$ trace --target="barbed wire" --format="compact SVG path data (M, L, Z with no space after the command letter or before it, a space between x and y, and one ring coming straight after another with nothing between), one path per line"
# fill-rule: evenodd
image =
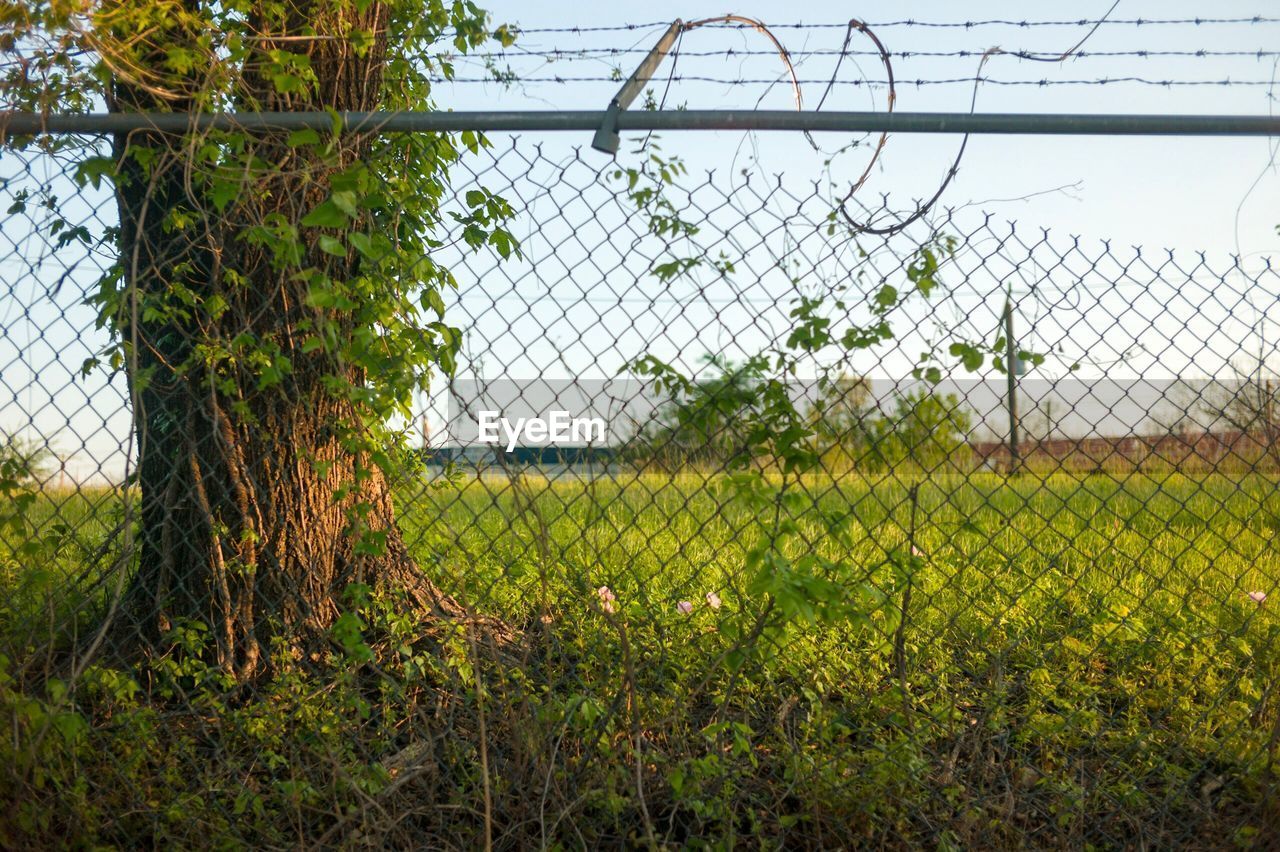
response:
M1097 18L1038 20L991 19L958 21L929 21L906 19L878 22L869 22L868 26L877 28L904 27L963 29L991 26L1004 26L1021 28L1116 25L1151 26L1186 25L1258 25L1280 23L1280 18L1256 15L1246 17L1194 18L1131 18L1127 19ZM670 20L642 23L630 23L585 27L579 26L535 27L525 28L512 25L511 30L519 34L556 33L574 34L580 33L636 31L670 26ZM768 24L771 29L844 29L847 21L810 23L800 22ZM745 24L734 28L748 28Z
M772 50L754 48L706 50L684 50L682 40L675 43L658 108L662 108L675 83L698 83L728 86L762 85L772 87L788 77L798 108L802 108L802 90L809 85L824 86L818 110L837 86L888 91L887 111L893 112L899 86L972 86L971 112L982 84L1002 87L1099 86L1132 85L1167 88L1200 87L1274 87L1274 79L1234 79L1230 76L1215 79L1159 78L1130 74L1067 79L1010 79L982 76L988 60L999 55L1027 61L1060 64L1074 58L1175 56L1204 58L1215 55L1261 59L1275 51L1207 49L1154 51L1138 49L1088 52L1082 48L1103 25L1199 25L1211 23L1259 24L1280 21L1259 15L1246 18L1113 18L1118 0L1101 17L1070 20L1015 21L1006 19L954 22L906 20L869 23L855 19L841 23L795 23L774 25L732 14L681 25L681 32L708 24L761 33L773 42ZM979 52L962 49L946 51L890 51L875 33L878 28L902 26L965 28L998 25L1026 27L1081 26L1089 28L1065 51L1006 50L992 46ZM481 77L450 77L457 83L546 83L559 84L619 82L624 70L615 66L608 75L532 75L497 66L510 58L541 59L547 65L563 60L605 62L607 57L618 57L645 52L636 44L623 48L590 48L574 54L555 47L551 52L518 48L463 61L482 61L490 73ZM786 73L774 77L727 76L676 72L680 57L752 57L772 54L780 55ZM927 213L956 175L969 135L963 137L955 159L935 195L900 222L879 228L868 221L855 221L843 206L867 181L888 138L882 132L865 171L853 182L839 209L849 224L862 233L889 233ZM905 78L893 68L893 60L914 57L980 58L974 73L958 76ZM774 29L831 29L844 28L845 40L838 49L824 48L791 52L774 33ZM877 56L884 70L884 79L872 79L860 70L857 79L839 79L843 60ZM836 56L834 68L826 79L801 79L796 65L808 57ZM563 29L547 27L518 31L528 33L611 31L606 27ZM856 32L869 37L875 49L854 50L850 44ZM645 29L646 25L622 24L613 31ZM806 134L810 144L817 148L816 142Z
M441 58L451 62L496 61L514 59L538 58L552 61L587 61L611 56L648 55L648 48L623 47L522 49L517 45L516 49L467 54L443 54ZM1266 50L1223 50L1202 48L1191 50L1160 50L1138 49L1102 51L1082 51L1072 55L1071 59L1128 58L1241 58L1262 59L1280 56L1280 51ZM751 48L727 48L715 50L673 50L668 52L668 57L716 57L775 56L777 51ZM986 49L958 49L954 50L910 50L890 51L890 57L897 59L924 58L979 58ZM824 56L879 57L879 52L872 50L854 50L844 51L834 48L788 50L793 59ZM1024 50L1005 50L1005 55L1030 59L1059 57L1062 51Z
M917 87L981 83L1002 86L1100 86L1122 83L1166 87L1195 86L1223 86L1268 87L1273 83L1266 79L1158 79L1133 76L1055 80L1046 78L1022 80L1015 80L969 76L949 78L895 79L896 85ZM563 75L541 76L516 76L508 80L502 74L483 77L435 77L432 82L468 84L516 82L567 84L578 83L621 82L615 76L575 76ZM672 82L692 82L731 85L776 85L781 78L733 78L698 75L676 75L670 78ZM830 85L881 87L889 85L886 79L855 79L839 80L802 78L796 81L802 85Z

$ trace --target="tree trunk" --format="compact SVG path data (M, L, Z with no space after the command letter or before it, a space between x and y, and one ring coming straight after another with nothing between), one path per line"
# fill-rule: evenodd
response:
M208 655L241 681L263 672L281 648L296 657L321 650L340 609L342 591L353 582L407 595L412 604L435 616L462 617L463 607L437 591L416 569L397 530L388 481L370 459L346 449L343 431L362 421L352 404L325 387L334 377L360 385L367 378L324 352L303 352L305 330L317 312L307 304L307 284L260 246L244 239L248 228L279 214L292 223L329 195L328 177L366 154L367 140L345 136L336 160L313 158L269 133L253 141L256 154L271 167L247 181L229 207L219 209L194 189L190 174L200 142L188 136L147 133L115 138L124 301L117 324L130 355L126 367L135 398L140 512L140 563L125 592L114 627L116 649L130 656L164 653L171 629L203 624L214 638ZM307 52L320 83L306 97L278 95L271 83L245 70L247 102L257 109L375 110L380 104L387 18L382 3L372 3L362 12L326 3L297 9L292 24L259 27L284 36L311 26L321 36L355 25L382 35L373 49L357 57L345 39L316 39ZM199 102L181 87L148 85L135 79L116 82L115 111L189 110ZM322 252L309 238L301 263L339 281L358 274L358 260ZM236 343L248 339L257 354L270 350L284 367L279 383L261 390L261 370ZM326 319L350 331L350 321L333 311ZM297 41L282 41L273 46L300 51Z

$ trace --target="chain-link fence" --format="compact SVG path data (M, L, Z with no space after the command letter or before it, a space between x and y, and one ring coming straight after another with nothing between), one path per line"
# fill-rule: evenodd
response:
M264 626L314 602L305 585L273 585L265 565L290 550L319 565L347 529L319 505L241 529L227 505L315 463L297 419L220 426L266 387L166 371L164 336L215 314L205 293L189 294L184 313L103 320L112 311L147 312L148 302L107 305L130 261L110 181L64 169L56 144L4 150L0 402L5 503L0 691L14 792L0 840L92 838L103 843L555 846L732 844L968 848L1267 848L1276 826L1273 762L1280 738L1276 700L1280 399L1272 320L1280 279L1271 264L1052 233L972 209L936 210L899 233L871 236L833 215L840 198L819 175L754 168L664 177L681 137L663 139L663 156L610 158L554 140L497 137L454 166L430 257L457 280L441 292L443 322L462 334L457 354L391 423L405 445L389 495L403 552L435 599L384 598L353 569L328 612L298 616L320 639L294 645ZM265 431L280 455L236 469L185 456L148 463L175 431L228 450ZM163 383L188 381L211 399L207 422L162 422ZM469 239L475 193L510 204L506 241ZM244 629L264 637L259 665L221 635L243 593L261 608ZM190 281L176 225L142 253L179 280ZM301 344L273 362L286 375L311 351ZM202 568L213 541L222 572Z

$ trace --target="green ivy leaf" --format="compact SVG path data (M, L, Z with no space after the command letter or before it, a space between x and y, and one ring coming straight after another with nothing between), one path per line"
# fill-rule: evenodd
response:
M356 232L347 235L348 242L362 255L369 258L374 258L373 242L369 235L363 233Z
M319 144L321 140L318 133L312 128L304 128L290 133L287 139L287 144L291 147L299 147Z
M953 342L949 348L950 355L960 358L966 370L975 371L981 367L984 360L984 355L979 349L971 344L960 342Z
M334 200L330 199L320 204L299 221L302 226L313 227L323 227L340 228L346 226L349 221L350 217Z
M341 241L332 236L326 235L319 236L318 245L321 250L328 254L339 257L346 257L346 250Z

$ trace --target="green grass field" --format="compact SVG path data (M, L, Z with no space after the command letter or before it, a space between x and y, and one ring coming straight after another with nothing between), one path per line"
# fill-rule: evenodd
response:
M144 746L109 701L84 699L77 706L88 728L63 769L105 762L140 789L136 796L51 773L42 795L89 815L126 804L152 837L179 842L205 831L243 840L328 824L337 801L364 814L387 787L402 795L390 769L411 721L396 706L432 707L438 767L418 792L437 804L414 817L464 846L477 839L484 805L515 839L569 846L657 842L678 845L867 845L913 847L1265 848L1277 813L1270 803L1280 718L1277 702L1280 588L1280 482L1269 476L1172 475L857 476L790 481L814 499L799 513L790 558L819 554L821 578L849 590L858 619L778 621L768 599L748 590L745 554L780 521L729 500L714 477L641 475L598 481L471 479L405 488L399 501L401 525L423 571L479 613L501 618L521 636L514 662L482 666L469 656L465 637L445 638L436 663L399 646L378 676L399 686L361 693L376 708L360 717L361 749L332 755L338 691L310 693L293 683L252 705L195 714L224 724L222 736L163 734ZM41 571L71 577L111 522L105 495L44 500L36 509L79 530ZM44 606L23 581L30 568L19 553L4 561L9 665L22 653ZM851 541L838 544L815 519L817 512L852 513ZM390 610L365 614L368 635L413 633ZM220 745L187 779L172 769L192 749L207 756L210 741ZM375 792L344 793L355 766L373 772ZM891 563L911 537L919 558L906 578ZM299 773L281 766L313 765L307 794L285 783ZM15 715L23 697L10 680L5 703ZM615 595L617 612L602 612L601 586ZM316 765L298 756L311 746L330 756Z
M607 584L624 604L647 729L682 730L689 737L703 720L690 710L706 697L696 689L710 677L713 704L751 729L750 743L784 764L772 770L807 789L797 800L910 825L926 814L980 833L1043 826L1045 839L1063 830L1117 837L1133 814L1164 814L1168 841L1187 821L1194 832L1231 825L1232 796L1247 807L1274 740L1277 618L1272 604L1254 602L1248 592L1274 592L1280 577L1276 546L1277 481L1269 477L1098 475L1014 479L982 474L953 478L897 476L807 479L802 484L822 508L855 514L853 547L833 547L818 524L808 524L807 546L847 566L840 583L881 582L890 609L901 607L903 587L885 576L886 551L902 545L910 525L909 487L919 485L916 544L924 560L905 619L906 701L887 646L894 620L878 610L859 626L791 624L762 657L746 662L737 683L711 675L732 643L722 624L750 623L759 606L743 591L743 556L769 523L722 504L704 477L646 477L598 484L493 481L440 490L410 504L405 528L424 531L418 543L421 562L465 587L468 599L524 624L545 611L563 641L577 644L593 665L583 685L617 684L624 675L612 629L594 609L593 589ZM725 602L717 612L703 602L710 591ZM681 599L696 605L688 617L676 610Z

